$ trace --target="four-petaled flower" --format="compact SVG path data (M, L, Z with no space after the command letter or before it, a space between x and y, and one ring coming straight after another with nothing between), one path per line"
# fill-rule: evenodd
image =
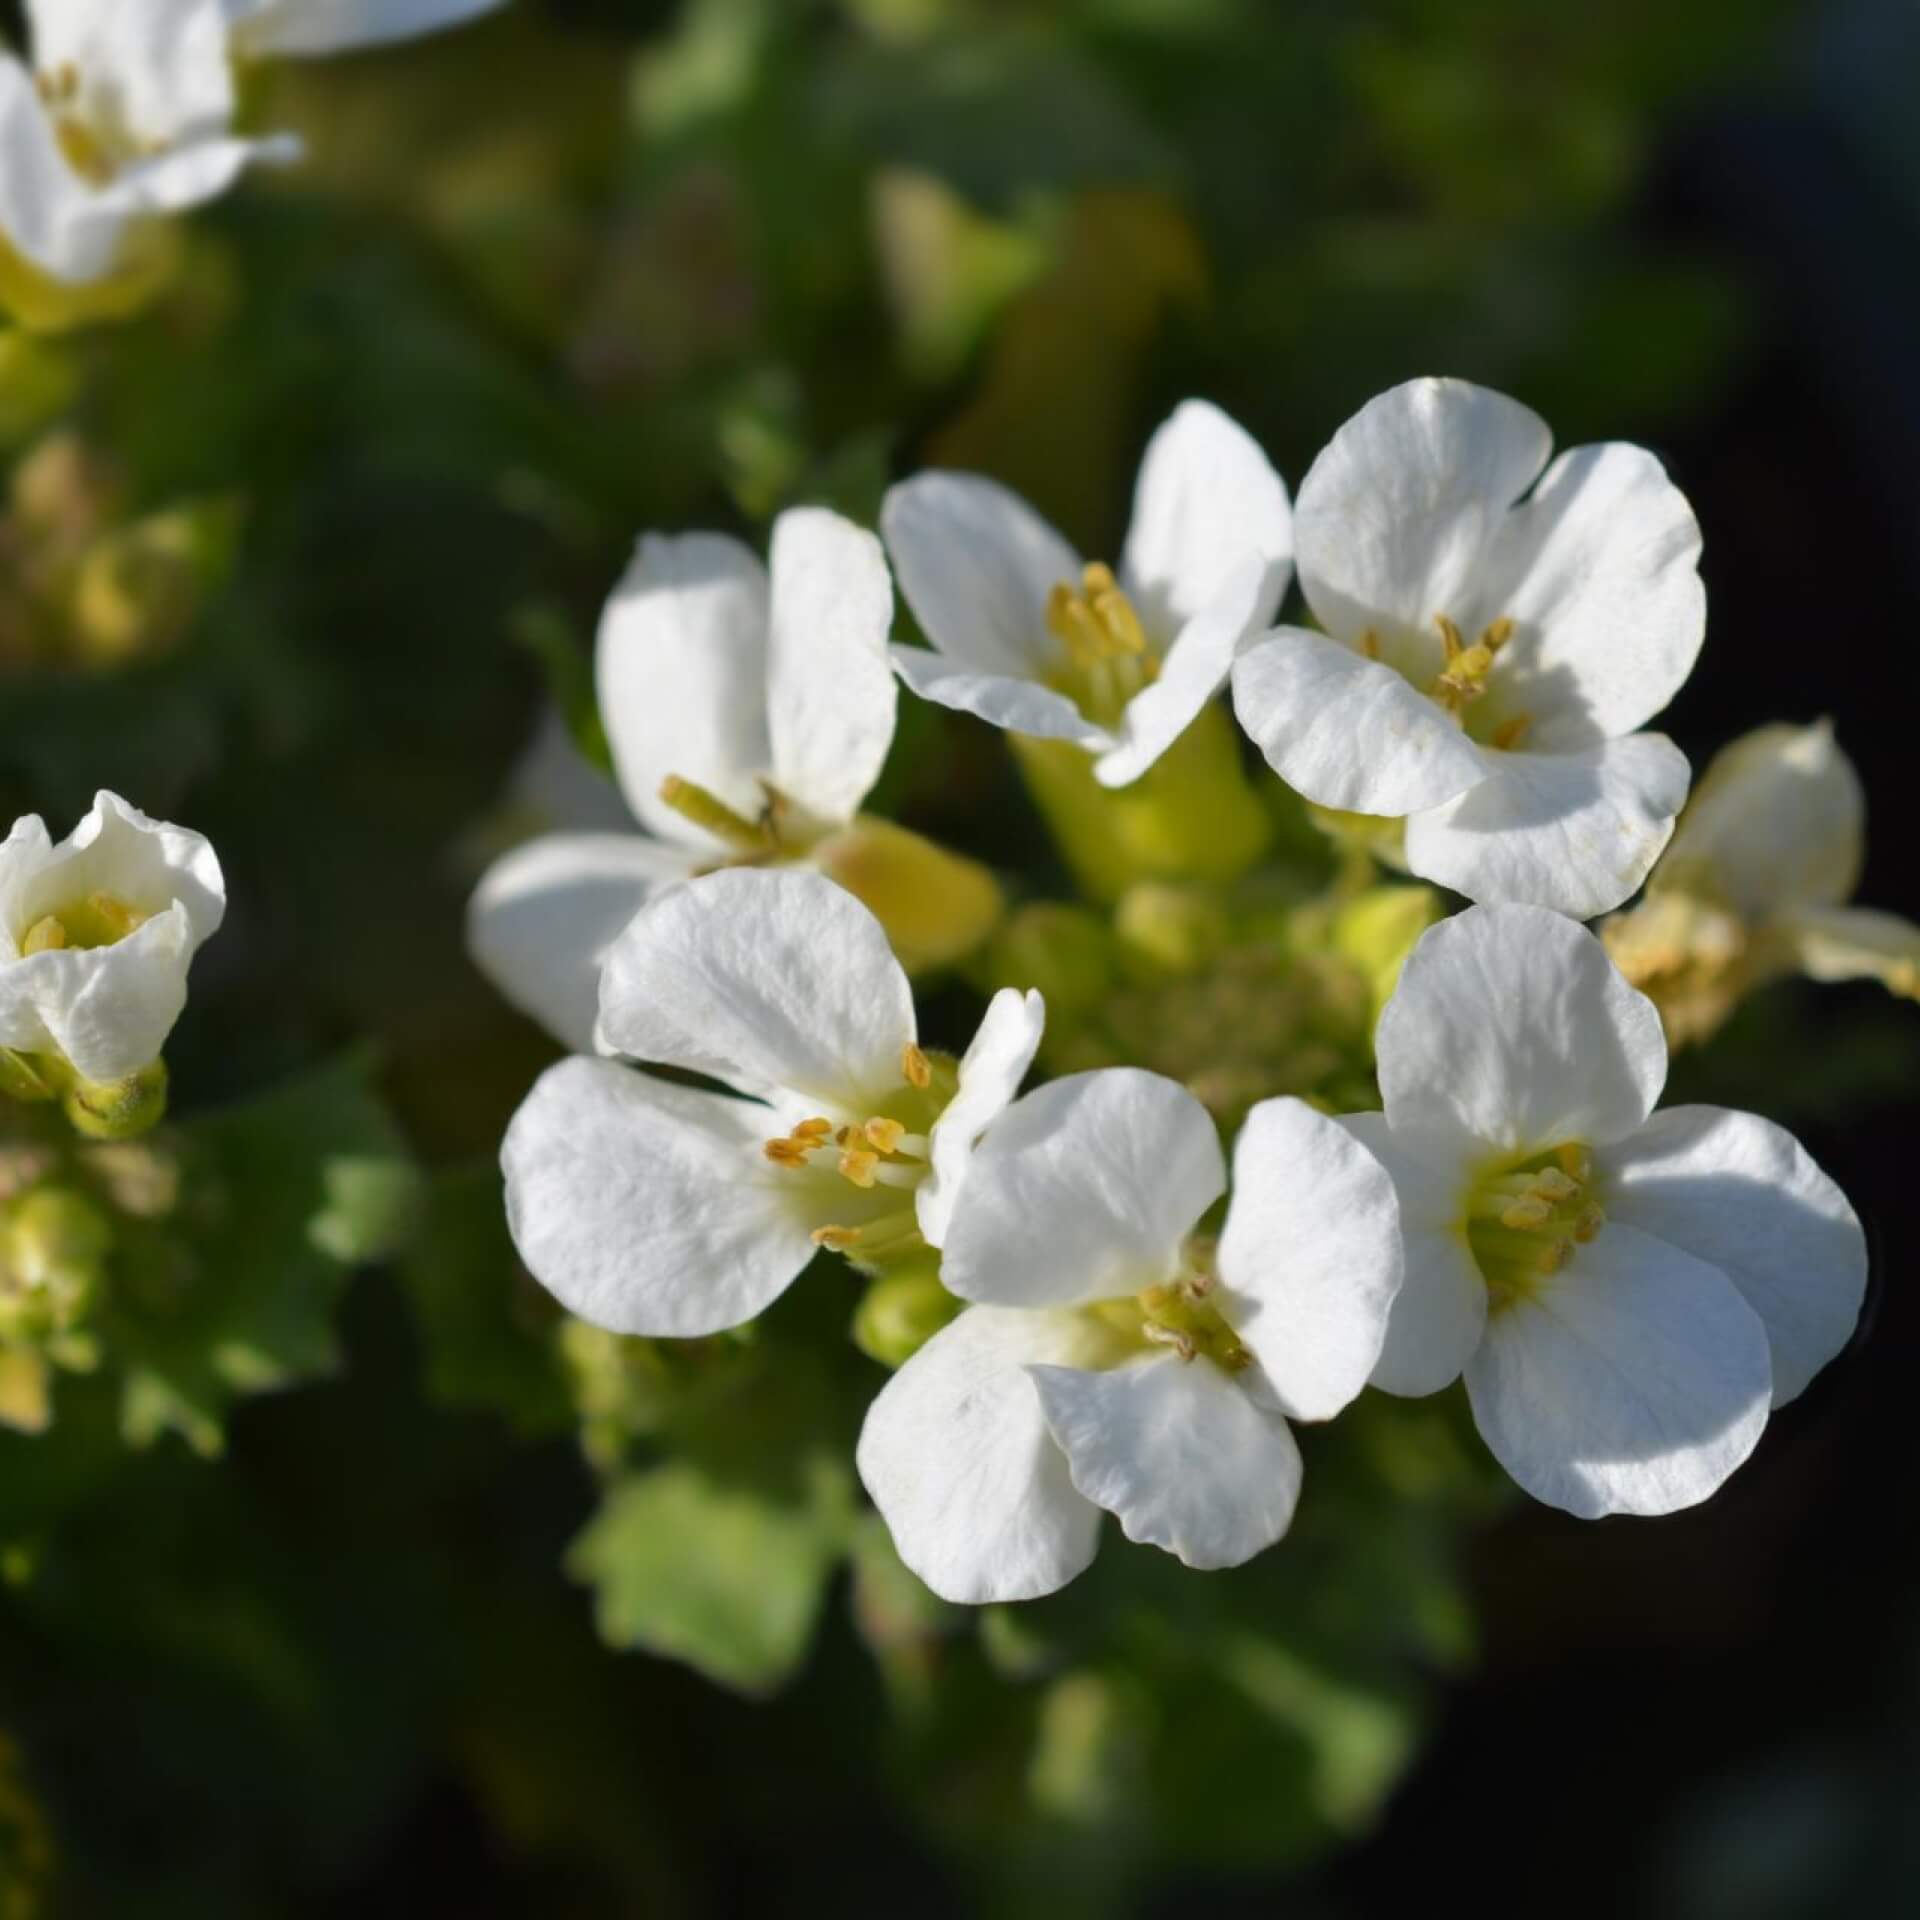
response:
M111 1082L135 1074L156 1060L186 1002L188 972L194 952L221 924L225 908L224 881L212 848L200 834L156 821L104 790L67 839L55 846L38 815L20 818L0 848L0 1046L24 1053L55 1052L88 1081Z
M831 511L807 507L782 513L773 527L770 570L742 543L723 535L646 536L604 612L596 645L599 705L623 794L647 833L562 832L543 835L507 853L484 875L468 910L468 942L476 961L505 996L578 1052L591 1048L601 959L608 945L651 891L730 861L769 864L832 856L835 835L852 821L882 767L894 734L898 689L886 661L893 593L879 541Z
M1098 756L1094 773L1109 788L1130 785L1168 749L1225 682L1238 643L1270 622L1291 577L1292 532L1287 490L1255 443L1216 407L1188 401L1157 430L1144 455L1119 572L1087 563L1017 495L981 475L925 472L891 488L882 507L881 529L904 595L934 650L896 646L893 663L915 693L1018 734L1072 743Z
M1432 1394L1462 1375L1486 1444L1527 1492L1580 1516L1663 1513L1705 1500L1753 1450L1772 1407L1792 1399L1849 1339L1867 1279L1864 1235L1844 1196L1787 1131L1753 1115L1702 1105L1655 1112L1668 1054L1656 1009L1611 966L1599 941L1572 921L1536 907L1472 908L1423 935L1377 1028L1383 1113L1346 1115L1342 1123L1384 1163L1397 1185L1407 1267L1373 1383L1396 1394Z
M1689 505L1651 453L1620 442L1574 448L1554 459L1546 423L1511 398L1457 380L1420 379L1382 394L1339 430L1301 484L1296 515L1298 569L1306 601L1325 632L1285 626L1245 650L1233 669L1236 712L1275 770L1308 800L1332 809L1405 819L1405 860L1412 872L1480 901L1533 903L1584 919L1619 906L1647 877L1687 796L1688 763L1667 737L1637 731L1669 702L1691 671L1705 632L1699 530Z
M672 1083L607 1059L567 1058L542 1075L511 1122L503 1148L510 1230L528 1269L572 1312L611 1331L668 1336L706 1335L749 1321L778 1297L822 1246L869 1265L942 1242L978 1136L1013 1097L1038 1045L1044 1013L1039 994L1005 989L995 997L966 1056L956 1064L919 1048L911 989L878 921L845 890L815 872L736 870L704 876L659 896L638 913L606 954L599 997L601 1051L724 1080L742 1097Z
M1235 1146L1232 1201L1217 1245L1195 1234L1227 1183L1213 1120L1179 1084L1139 1069L1115 1068L1054 1080L1018 1102L993 1125L977 1150L944 1244L943 1279L973 1305L903 1365L872 1404L858 1448L858 1468L906 1563L938 1594L964 1603L1034 1598L1070 1582L1094 1557L1101 1509L1115 1513L1129 1538L1163 1547L1196 1568L1238 1565L1286 1533L1301 1485L1301 1459L1286 1421L1329 1419L1360 1392L1381 1350L1402 1264L1394 1188L1384 1169L1333 1120L1291 1097L1255 1106Z
M126 270L146 224L222 194L250 162L297 158L299 143L287 138L248 139L235 137L235 57L318 55L432 31L488 10L500 0L27 0L34 67L0 54L0 290L20 277L4 257L10 252L32 273L60 285L87 286Z
M1920 999L1920 926L1893 914L1848 905L1863 865L1865 800L1858 777L1827 721L1808 726L1774 725L1756 730L1725 747L1709 765L1638 905L1609 919L1600 930L1609 952L1630 981L1654 998L1673 1044L1704 1039L1717 1029L1746 993L1772 979L1799 971L1824 982L1872 977L1904 997Z

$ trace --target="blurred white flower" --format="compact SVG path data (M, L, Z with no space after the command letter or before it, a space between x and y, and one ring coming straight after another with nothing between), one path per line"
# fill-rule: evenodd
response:
M503 995L577 1052L591 1049L601 960L611 941L653 890L731 860L767 864L805 859L854 817L881 770L894 734L897 689L886 660L893 592L879 541L831 511L803 507L779 515L771 539L771 573L742 543L723 535L646 536L602 615L595 654L599 704L622 792L646 833L562 832L543 835L505 854L488 869L471 900L467 923L469 951Z
M1301 1487L1301 1459L1286 1421L1330 1419L1362 1389L1381 1349L1402 1260L1394 1187L1382 1167L1332 1120L1293 1098L1255 1106L1235 1146L1233 1201L1217 1248L1194 1232L1227 1183L1213 1120L1177 1082L1122 1067L1052 1081L1008 1109L979 1145L944 1244L942 1279L973 1305L909 1359L872 1404L858 1448L859 1470L905 1561L937 1594L966 1604L1032 1598L1064 1586L1093 1559L1101 1509L1115 1513L1129 1539L1158 1545L1196 1568L1235 1566L1285 1534Z
M26 0L32 64L0 53L0 247L57 285L82 286L106 280L128 265L129 249L147 223L216 197L251 163L297 158L299 143L287 137L235 138L234 56L317 55L432 30L486 10L499 0Z
M1876 979L1898 994L1920 999L1920 926L1888 913L1848 906L1863 864L1865 799L1855 770L1824 720L1809 726L1771 725L1749 733L1722 750L1708 767L1639 905L1610 919L1601 930L1609 952L1630 981L1655 999L1672 1043L1705 1038L1718 1027L1748 990L1796 970L1819 980Z
M1533 1496L1580 1516L1669 1512L1707 1498L1753 1450L1772 1406L1790 1400L1849 1339L1867 1280L1864 1235L1843 1194L1785 1130L1753 1115L1700 1105L1655 1112L1668 1054L1656 1009L1611 966L1599 941L1571 921L1537 907L1474 908L1429 930L1412 954L1376 1032L1384 1113L1347 1115L1342 1122L1393 1174L1406 1241L1406 1275L1373 1382L1391 1393L1440 1391L1463 1372L1478 1427L1494 1455Z
M979 1134L1013 1097L1038 1045L1044 1013L1038 993L998 993L967 1055L957 1066L918 1047L912 991L878 921L839 885L813 872L730 869L665 892L635 916L607 953L601 988L601 1050L726 1081L743 1097L686 1087L605 1059L568 1058L543 1074L511 1122L503 1148L510 1230L528 1269L574 1314L616 1332L689 1338L750 1321L782 1293L821 1246L873 1265L940 1243Z
M1339 430L1302 483L1296 517L1302 591L1324 633L1286 626L1246 649L1233 669L1236 712L1275 770L1309 801L1346 812L1405 818L1405 859L1412 872L1481 901L1531 902L1583 919L1620 905L1646 878L1687 795L1688 763L1668 738L1637 730L1668 704L1691 670L1705 634L1699 531L1688 503L1650 452L1619 442L1575 448L1554 459L1547 425L1519 402L1458 380L1420 379L1379 395Z
M38 815L18 819L0 850L0 1046L24 1053L57 1053L87 1081L114 1082L136 1073L157 1059L186 1001L188 972L194 952L221 924L225 907L224 879L212 848L201 835L153 820L104 790L70 836L56 846Z
M1224 684L1237 644L1270 622L1291 577L1292 533L1287 489L1252 439L1215 406L1187 401L1157 430L1143 458L1119 572L1087 563L1017 495L983 476L925 472L889 490L881 527L901 588L934 650L896 646L893 663L915 693L1018 734L1068 741L1096 755L1095 774L1106 787L1127 786L1148 770Z

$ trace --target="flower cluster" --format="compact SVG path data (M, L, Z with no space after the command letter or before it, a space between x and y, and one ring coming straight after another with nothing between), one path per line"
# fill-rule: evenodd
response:
M1462 1380L1484 1443L1522 1488L1574 1514L1662 1513L1706 1499L1852 1332L1866 1288L1865 1238L1844 1197L1789 1134L1759 1117L1706 1106L1655 1112L1673 1040L1706 1024L1635 989L1705 961L1683 931L1684 963L1646 958L1674 902L1740 919L1740 981L1714 976L1721 1002L1786 962L1912 984L1912 930L1841 907L1857 866L1858 794L1826 731L1771 730L1718 762L1676 839L1690 772L1673 743L1644 729L1690 672L1706 627L1695 518L1652 454L1623 444L1553 453L1545 424L1513 400L1457 381L1419 380L1373 400L1313 463L1295 504L1254 441L1211 405L1186 403L1150 440L1117 567L1084 559L1013 493L978 475L923 473L888 492L876 538L824 509L792 509L775 523L770 571L730 538L648 538L605 613L596 654L601 712L622 792L645 833L544 836L498 860L472 900L471 949L506 994L576 1050L534 1086L504 1142L508 1221L526 1267L574 1315L614 1333L686 1339L751 1322L823 1251L918 1294L907 1337L867 1347L898 1367L868 1411L856 1461L903 1560L939 1595L973 1603L1047 1594L1090 1564L1103 1514L1194 1568L1236 1566L1287 1533L1304 1475L1291 1423L1333 1419L1366 1388L1427 1396ZM1003 729L1070 866L1096 902L1117 901L1112 939L1083 908L1031 905L992 938L1000 891L982 868L861 812L895 735L894 675L920 696ZM1242 971L1235 1019L1252 1035L1264 979L1297 972L1309 947L1352 984L1333 1056L1274 1037L1274 1084L1207 1104L1124 1043L1078 1072L1046 1037L1043 988L1085 1044L1116 955L1136 987L1179 980L1204 998L1211 966L1267 941L1277 975ZM1209 801L1248 790L1214 698L1228 685L1245 730L1330 836L1467 898L1450 918L1431 889L1374 884L1264 920L1235 904L1270 835L1264 801L1245 835ZM997 992L961 1058L923 1045L909 974L960 965ZM889 564L931 650L895 643ZM1276 623L1296 568L1315 627ZM1579 923L1620 908L1653 875L1647 902L1596 936ZM1772 816L1793 817L1802 858L1779 858ZM1036 1059L1056 1075L1016 1098Z

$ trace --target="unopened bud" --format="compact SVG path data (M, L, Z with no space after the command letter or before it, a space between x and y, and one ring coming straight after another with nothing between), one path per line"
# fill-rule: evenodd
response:
M938 1255L921 1252L911 1262L872 1281L854 1313L851 1331L855 1344L872 1359L892 1369L901 1366L961 1311L963 1305L940 1284Z
M811 850L810 862L866 905L884 927L897 958L909 973L924 973L957 963L986 942L1005 909L999 884L987 868L891 821L863 814L847 827L826 837Z
M1043 901L1021 907L1005 920L992 942L987 962L993 985L1040 990L1053 1023L1070 1022L1093 1010L1112 990L1116 976L1116 948L1111 930L1100 917L1080 907Z
M136 1073L112 1082L75 1081L66 1094L63 1105L68 1119L79 1133L96 1140L125 1140L147 1132L164 1117L169 1090L165 1060L157 1059Z
M1129 889L1115 913L1115 928L1123 967L1133 978L1148 981L1199 972L1225 948L1232 930L1224 903L1204 890L1149 882Z
M84 665L104 666L165 653L184 637L208 595L223 582L231 568L239 515L230 503L213 501L154 515L98 541L85 555L75 579L70 616L75 654Z
M101 1208L83 1193L66 1187L47 1185L32 1189L10 1203L0 1221L0 1338L41 1339L70 1332L84 1317L97 1294L112 1244L112 1228Z
M1426 886L1385 885L1366 889L1345 902L1334 915L1331 930L1333 948L1363 971L1371 989L1376 1014L1392 995L1405 959L1420 936L1442 916L1442 903L1437 890Z

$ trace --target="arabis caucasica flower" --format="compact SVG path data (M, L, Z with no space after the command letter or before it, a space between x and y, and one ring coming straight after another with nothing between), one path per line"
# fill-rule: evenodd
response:
M1438 1392L1463 1372L1480 1434L1519 1484L1539 1499L1580 1516L1665 1513L1706 1499L1753 1450L1771 1407L1792 1399L1849 1339L1867 1278L1863 1233L1844 1196L1786 1131L1754 1115L1701 1105L1655 1112L1668 1055L1656 1009L1611 966L1599 941L1572 921L1536 907L1474 908L1431 929L1414 950L1376 1031L1383 1113L1347 1115L1343 1122L1393 1174L1406 1243L1406 1273L1373 1383L1400 1395Z
M0 295L21 295L22 273L69 286L102 282L125 270L151 222L219 195L251 161L296 158L298 144L283 138L235 138L235 57L323 54L434 30L487 10L499 0L27 0L33 64L0 54Z
M1864 861L1864 795L1855 769L1836 742L1829 721L1803 727L1773 724L1731 743L1709 765L1639 905L1610 919L1601 930L1610 954L1629 980L1655 999L1672 1044L1704 1039L1717 1029L1747 992L1771 979L1799 971L1824 982L1872 977L1906 998L1920 998L1920 927L1893 914L1848 905Z
M983 938L998 910L998 890L984 871L887 822L857 816L893 741L898 691L886 657L894 601L884 555L874 536L824 508L783 512L773 527L770 571L740 541L718 534L646 536L600 622L596 659L599 703L621 788L645 833L559 832L540 836L500 858L484 876L469 906L468 941L476 961L505 996L578 1052L591 1049L600 961L610 941L652 891L721 865L809 863L831 874L882 914L900 957L914 968L947 962Z
M858 1448L859 1470L905 1561L937 1594L966 1603L1036 1598L1071 1581L1094 1557L1102 1509L1115 1513L1129 1539L1154 1544L1203 1569L1242 1563L1287 1532L1303 1475L1288 1419L1329 1419L1359 1393L1380 1353L1402 1263L1394 1187L1383 1169L1340 1125L1294 1098L1254 1107L1235 1145L1233 1200L1217 1244L1196 1231L1226 1187L1226 1169L1211 1117L1178 1083L1135 1068L1113 1068L1048 1082L1004 1113L977 1148L945 1240L941 1276L955 1293L977 1302L910 1358L872 1404Z
M1285 486L1245 431L1208 403L1187 402L1156 431L1143 458L1119 570L1086 561L1018 495L980 475L926 472L889 489L881 529L901 587L934 651L897 646L893 660L903 680L922 697L977 716L1016 734L1068 742L1096 755L1095 775L1106 787L1124 787L1145 773L1223 685L1239 641L1270 622L1291 576L1291 515Z
M220 925L225 909L224 881L214 851L202 836L152 819L104 790L70 836L56 846L39 816L24 816L0 846L0 1046L20 1053L57 1055L85 1080L106 1084L135 1074L155 1061L185 1004L189 966L196 950Z
M1420 379L1380 395L1341 428L1302 482L1295 520L1302 591L1323 632L1285 626L1247 649L1233 668L1236 711L1276 772L1307 799L1329 809L1405 819L1405 862L1414 873L1483 902L1525 901L1585 919L1620 905L1641 883L1667 841L1687 792L1688 763L1667 738L1637 731L1669 702L1692 668L1705 632L1699 530L1688 504L1651 453L1619 442L1574 448L1551 460L1551 434L1537 414L1503 395L1456 380Z
M568 1058L543 1074L510 1124L503 1150L509 1220L516 1246L535 1277L580 1318L619 1333L704 1336L749 1321L770 1304L823 1246L871 1267L941 1242L977 1136L1012 1098L1038 1044L1043 1014L1039 994L1002 990L958 1065L919 1048L911 989L878 921L842 888L818 873L737 869L714 873L664 893L640 910L606 955L600 994L601 1051L722 1079L742 1097L670 1083L609 1059Z

